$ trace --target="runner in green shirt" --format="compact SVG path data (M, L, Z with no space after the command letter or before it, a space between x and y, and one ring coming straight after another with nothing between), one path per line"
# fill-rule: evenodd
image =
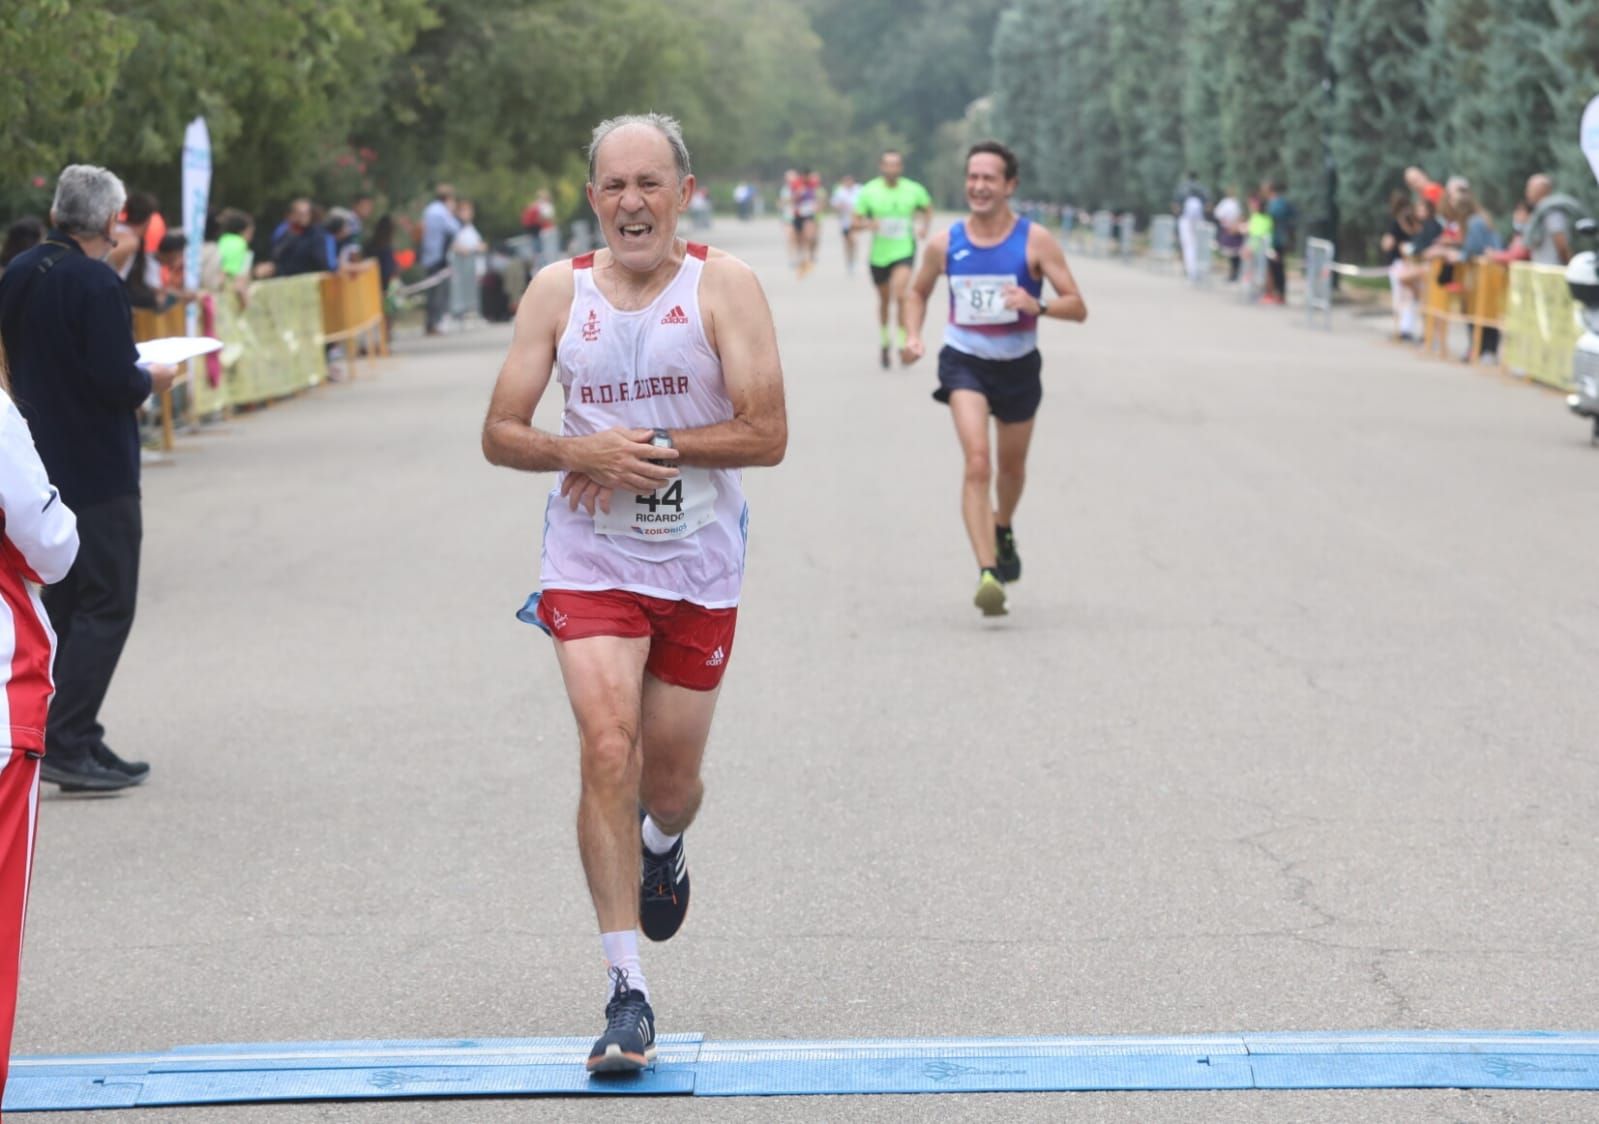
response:
M898 151L888 150L880 157L880 176L861 186L855 202L855 214L872 234L869 262L873 282L877 289L881 366L887 370L891 362L890 305L894 305L899 326L899 344L903 347L906 337L905 297L918 242L927 238L932 216L932 201L924 186L903 176L903 157Z

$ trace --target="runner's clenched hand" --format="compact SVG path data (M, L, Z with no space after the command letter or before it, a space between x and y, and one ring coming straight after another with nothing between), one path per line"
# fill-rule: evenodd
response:
M570 510L577 511L580 507L591 515L595 514L596 509L609 515L612 490L604 487L581 472L568 472L562 481L561 494L567 498Z
M571 438L568 472L579 474L604 489L648 494L679 476L677 468L656 462L675 460L680 455L676 449L659 447L649 444L653 430L637 428L616 428L585 436Z

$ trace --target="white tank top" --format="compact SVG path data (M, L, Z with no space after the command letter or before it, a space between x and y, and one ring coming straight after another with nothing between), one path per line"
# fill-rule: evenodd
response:
M680 271L646 309L626 312L613 307L593 281L594 253L572 259L574 292L569 319L556 351L556 371L565 394L562 434L571 437L618 427L681 429L703 427L732 419L734 411L723 380L722 367L703 330L698 293L708 248L689 242ZM681 467L678 480L648 497L615 492L610 516L570 510L557 482L547 502L541 574L543 588L587 591L624 590L669 600L686 600L710 608L736 607L741 591L748 513L738 470Z

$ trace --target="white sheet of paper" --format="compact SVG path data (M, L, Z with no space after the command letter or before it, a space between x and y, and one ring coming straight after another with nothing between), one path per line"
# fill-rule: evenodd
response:
M139 365L147 368L153 365L178 365L195 358L223 350L223 341L210 337L165 337L138 343Z

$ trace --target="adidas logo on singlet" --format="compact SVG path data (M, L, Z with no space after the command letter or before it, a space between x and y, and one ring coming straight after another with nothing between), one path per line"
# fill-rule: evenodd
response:
M720 667L725 661L725 654L722 647L718 646L709 659L705 662L705 666L710 667Z
M662 318L661 324L665 325L678 324L686 324L690 321L680 305L674 305L672 309Z

